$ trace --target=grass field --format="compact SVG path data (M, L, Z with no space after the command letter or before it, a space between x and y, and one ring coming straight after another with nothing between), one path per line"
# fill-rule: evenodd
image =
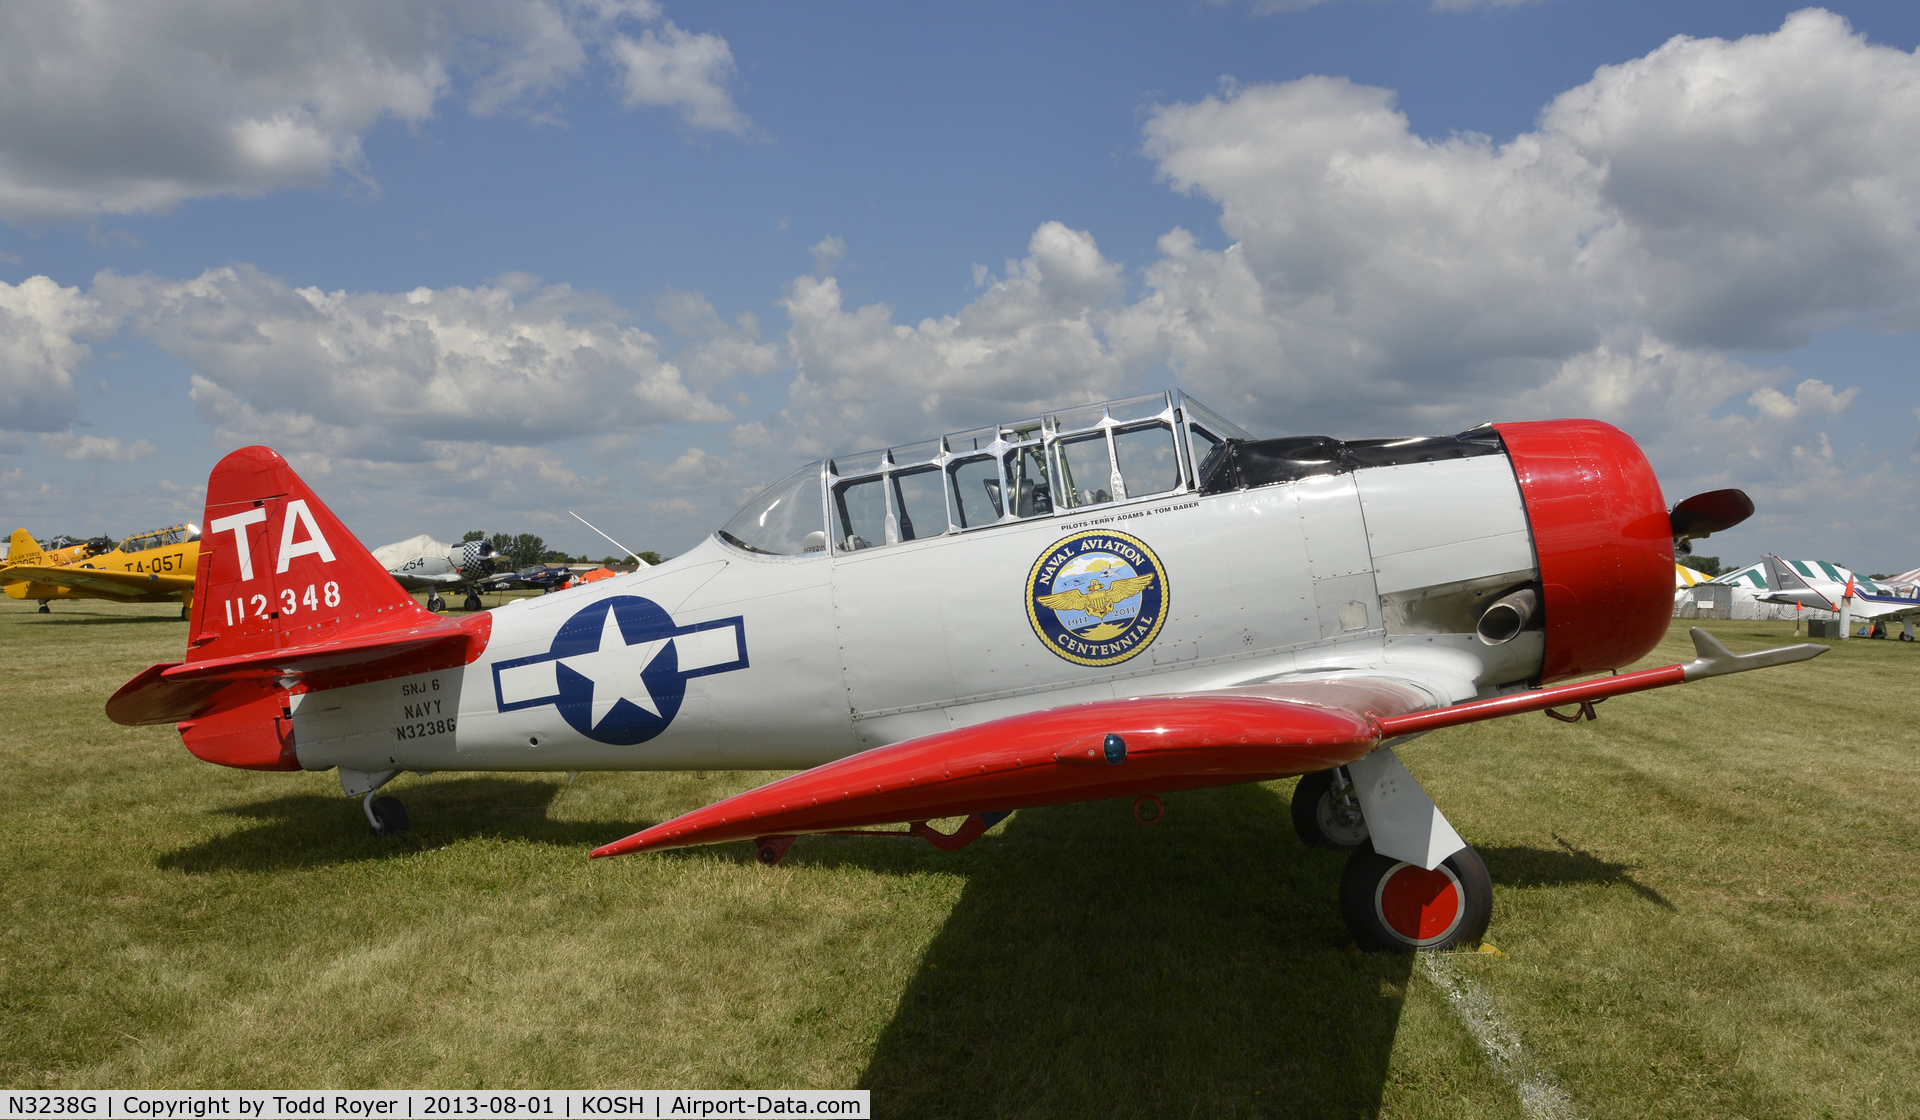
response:
M12 1086L868 1087L883 1117L1524 1116L1513 1071L1556 1085L1577 1116L1920 1116L1920 738L1912 719L1920 645L1852 640L1812 663L1609 701L1597 723L1564 726L1533 715L1428 735L1401 753L1489 865L1497 895L1489 938L1506 956L1453 954L1443 969L1351 951L1334 903L1342 856L1301 848L1285 823L1290 781L1170 796L1165 824L1142 829L1121 802L1023 812L959 854L904 841L804 839L777 870L756 866L745 845L589 863L588 847L767 779L767 774L625 774L405 777L393 785L415 821L411 836L376 840L331 775L234 772L192 760L169 728L121 729L101 715L105 696L144 665L179 657L185 634L174 608L63 602L49 615L0 599L0 646L8 663L0 762L10 796L0 812L0 1081ZM1469 985L1521 1054L1492 1065L1436 981ZM1708 623L1737 652L1791 641L1787 624ZM1648 664L1691 656L1680 624Z

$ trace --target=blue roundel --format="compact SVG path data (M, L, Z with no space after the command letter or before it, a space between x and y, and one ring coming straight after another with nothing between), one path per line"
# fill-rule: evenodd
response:
M576 613L557 631L552 648L558 686L557 711L571 727L593 740L615 745L634 745L658 737L672 722L684 701L687 679L680 673L676 643L670 640L679 630L665 610L649 599L627 595L600 600Z

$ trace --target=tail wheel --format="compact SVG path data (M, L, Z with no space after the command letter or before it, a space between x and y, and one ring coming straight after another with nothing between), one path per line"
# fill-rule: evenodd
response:
M375 836L397 835L409 832L410 820L408 814L400 800L391 796L382 796L371 801L368 815L372 818Z
M1289 807L1295 832L1303 842L1311 846L1352 849L1366 843L1370 834L1352 786L1341 768L1301 776Z
M1491 917L1491 883L1483 861L1472 848L1464 848L1432 870L1376 853L1369 843L1355 849L1343 873L1340 895L1342 914L1355 941L1368 951L1402 952L1449 949L1457 945L1477 943L1485 933Z

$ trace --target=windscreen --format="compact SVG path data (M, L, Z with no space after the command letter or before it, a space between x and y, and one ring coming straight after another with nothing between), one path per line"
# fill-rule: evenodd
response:
M821 463L816 461L771 485L757 495L717 533L727 543L753 552L774 555L824 554L826 545L822 497Z

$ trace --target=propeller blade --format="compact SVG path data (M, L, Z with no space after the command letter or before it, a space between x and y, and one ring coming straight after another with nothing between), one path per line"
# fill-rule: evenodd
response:
M1750 498L1740 489L1724 489L1691 496L1670 510L1670 521L1675 542L1680 544L1731 528L1751 516L1755 508Z

